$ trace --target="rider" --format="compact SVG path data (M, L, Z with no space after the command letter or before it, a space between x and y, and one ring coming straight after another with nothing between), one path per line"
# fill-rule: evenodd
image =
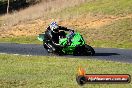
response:
M52 48L53 51L55 51L55 48L59 46L59 38L60 34L59 30L70 31L70 32L74 32L74 31L65 27L61 26L59 26L56 22L52 22L49 26L45 32L45 38L44 42L45 40L45 45L49 44L53 47L49 47ZM70 39L69 41L70 37L68 40L68 45L70 41ZM48 47L50 46L45 46Z

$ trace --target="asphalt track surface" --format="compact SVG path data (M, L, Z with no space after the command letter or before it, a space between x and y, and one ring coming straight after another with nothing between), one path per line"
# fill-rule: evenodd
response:
M76 58L87 59L91 59L106 60L115 61L119 62L123 62L132 63L132 49L124 49L108 48L94 48L96 53L94 56L79 56L65 55L61 57L65 57ZM34 44L24 44L8 43L0 43L0 53L15 54L26 55L30 55L45 56L50 56L47 52L43 47L42 45Z

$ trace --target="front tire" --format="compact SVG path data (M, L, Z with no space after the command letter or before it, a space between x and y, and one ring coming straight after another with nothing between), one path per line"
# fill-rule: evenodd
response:
M88 55L93 56L95 53L94 49L90 46L89 45L85 45L85 50L84 54L90 56Z

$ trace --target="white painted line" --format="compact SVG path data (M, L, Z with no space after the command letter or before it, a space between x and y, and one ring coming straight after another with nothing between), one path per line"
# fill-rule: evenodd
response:
M4 54L13 55L20 56L18 55L25 56L33 56L31 55L27 55L15 54L4 53L0 53L0 54Z

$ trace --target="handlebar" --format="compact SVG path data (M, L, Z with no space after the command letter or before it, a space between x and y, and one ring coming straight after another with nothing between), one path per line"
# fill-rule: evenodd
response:
M71 30L67 37L67 38L71 38L75 35L74 30Z

